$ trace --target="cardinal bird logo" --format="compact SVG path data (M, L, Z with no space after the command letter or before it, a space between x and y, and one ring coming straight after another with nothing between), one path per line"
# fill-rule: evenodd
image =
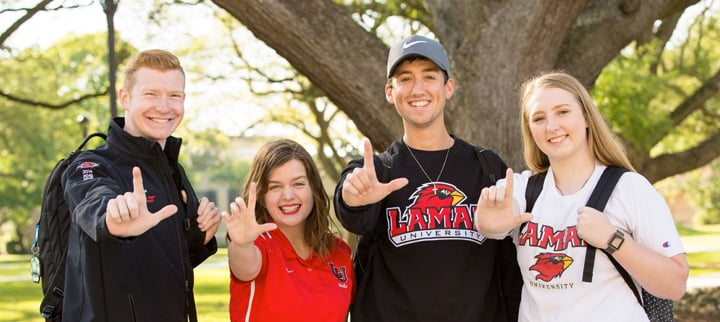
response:
M561 276L562 274L573 262L572 258L563 253L542 253L534 257L537 259L536 263L528 269L540 272L535 278L547 282L548 282L554 278Z
M417 188L417 190L409 197L414 202L407 208L413 208L420 209L420 213L427 214L429 208L440 209L454 207L466 199L466 196L453 185L442 183L425 183Z
M399 207L389 207L385 209L388 226L388 237L394 246L402 246L418 242L446 240L461 240L482 244L486 238L474 229L473 221L473 214L476 206L462 203L467 199L465 194L454 185L440 182L430 182L418 186L409 198L409 205L403 209Z

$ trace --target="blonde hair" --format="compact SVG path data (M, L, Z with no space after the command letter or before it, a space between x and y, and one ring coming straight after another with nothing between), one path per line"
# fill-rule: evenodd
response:
M184 71L177 56L167 51L159 49L151 49L149 50L141 51L130 58L126 65L124 72L123 88L130 93L136 81L135 74L140 68L147 68L162 71L178 70L185 76Z
M550 165L547 155L542 152L534 141L530 127L530 122L527 105L530 98L538 89L547 88L556 88L564 90L575 96L581 107L588 126L587 131L588 143L595 159L603 165L623 167L632 171L636 171L626 155L623 147L617 139L593 102L587 90L576 78L562 71L554 71L540 74L524 82L521 87L521 123L524 148L524 156L528 167L534 172L546 172Z

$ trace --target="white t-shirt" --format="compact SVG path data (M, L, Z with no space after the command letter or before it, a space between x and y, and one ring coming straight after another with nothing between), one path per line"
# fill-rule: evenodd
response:
M583 188L576 193L563 196L556 190L551 168L545 179L544 188L538 197L532 211L534 218L524 226L522 235L518 236L518 228L511 233L517 247L517 258L524 281L519 317L519 321L580 321L584 322L599 321L648 321L646 314L631 290L605 254L600 250L596 254L592 283L582 282L586 250L584 242L576 234L577 210L586 204L605 167L598 164L593 173ZM609 217L612 224L624 231L626 238L631 238L641 245L669 257L685 252L669 208L665 200L643 176L633 172L627 172L621 177L610 198L604 211ZM526 205L525 193L530 171L514 175L514 198L524 213ZM498 181L498 187L505 187L505 179Z

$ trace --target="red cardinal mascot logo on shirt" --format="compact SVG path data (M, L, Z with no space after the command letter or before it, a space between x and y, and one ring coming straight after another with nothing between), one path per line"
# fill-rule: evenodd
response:
M410 198L415 198L415 202L408 207L420 209L421 213L426 214L428 213L428 208L440 209L445 208L450 208L456 205L466 198L462 192L457 191L455 187L447 184L427 183L419 187L416 191Z
M401 246L417 242L445 240L465 240L480 244L486 239L476 231L472 222L475 205L463 204L467 197L463 192L452 184L435 182L433 183L425 183L419 186L408 199L411 203L403 209L399 207L389 207L385 209L388 228L388 237L395 246Z
M572 264L573 260L572 258L563 253L543 253L536 256L537 262L529 268L540 273L535 278L543 281L548 282L554 278L558 277Z

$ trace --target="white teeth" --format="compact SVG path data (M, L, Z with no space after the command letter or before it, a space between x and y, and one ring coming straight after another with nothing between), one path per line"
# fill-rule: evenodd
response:
M300 205L294 205L292 206L286 206L280 207L283 212L292 212L297 210L298 208L299 210Z
M410 105L414 107L422 107L427 106L428 102L422 101L424 102L411 102Z
M564 136L560 136L562 137L558 137L550 139L551 144L552 143L556 143L561 141L566 137Z
M170 119L153 118L149 118L154 122L159 123L165 123L170 122Z

